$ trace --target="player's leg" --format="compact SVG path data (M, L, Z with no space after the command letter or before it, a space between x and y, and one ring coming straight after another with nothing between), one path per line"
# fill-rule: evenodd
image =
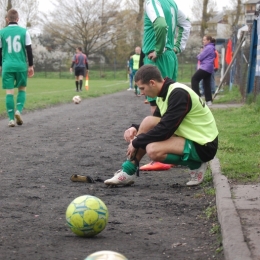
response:
M17 72L16 75L16 83L15 88L18 88L18 91L16 103L16 108L15 117L17 125L21 125L23 124L23 120L22 119L21 114L23 110L26 99L26 95L27 77L27 71L23 72Z
M134 91L136 96L139 96L140 95L140 91L136 84L135 83L134 78L135 80L135 75L137 71L138 70L133 70L132 75L133 75L134 87Z
M79 90L82 91L83 80L84 72L84 67L80 68L78 69L80 69L79 74Z
M128 75L129 77L129 88L127 89L128 91L133 90L133 74L131 70Z
M76 90L78 93L79 89L79 69L77 66L75 69L75 82Z
M136 155L131 158L127 159L122 165L122 169L116 172L113 177L109 179L104 182L106 185L130 185L134 183L135 179L135 173L136 173L138 169L139 163L145 154L147 152L143 149L140 148L136 150ZM137 136L142 133L146 133L156 125L157 125L160 120L160 118L151 116L147 116L141 123L138 130L137 135Z
M203 162L202 161L197 153L196 149L193 142L189 140L185 139L181 137L174 136L164 141L153 143L147 145L146 150L148 156L152 159L163 163L181 165L189 167L190 171L190 180L187 184L187 186L192 186L199 185L203 180L205 172L207 168L207 163Z
M2 88L5 89L6 93L6 109L9 119L8 127L13 127L15 126L14 117L14 89L15 73L9 72L3 72L2 75Z
M156 65L160 71L162 75L163 78L167 77L175 81L177 81L178 67L178 60L176 54L173 52L175 51L167 50L157 59L156 60Z

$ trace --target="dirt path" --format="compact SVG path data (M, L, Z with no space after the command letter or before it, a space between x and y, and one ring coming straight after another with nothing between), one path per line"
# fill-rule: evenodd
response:
M112 250L122 253L130 260L151 260L172 259L176 260L195 259L224 259L222 255L216 255L215 251L218 246L216 236L208 234L213 225L202 212L211 203L204 195L201 187L189 188L184 186L188 178L188 171L184 168L177 168L162 172L142 173L133 187L107 189L103 183L88 184L70 182L70 176L75 173L105 179L111 177L114 172L120 168L125 156L127 145L123 139L123 131L133 123L138 123L142 118L150 113L148 105L143 105L143 97L137 98L131 93L124 91L116 94L98 98L85 100L80 105L68 104L23 115L24 123L23 127L8 128L6 119L0 121L1 134L0 211L0 259L30 260L45 259L83 259L91 253L101 250ZM74 198L85 194L97 196L105 202L110 212L109 222L105 230L93 239L80 238L74 235L65 224L65 212L68 205ZM170 187L174 183L182 184L176 188ZM146 157L143 163L149 162Z

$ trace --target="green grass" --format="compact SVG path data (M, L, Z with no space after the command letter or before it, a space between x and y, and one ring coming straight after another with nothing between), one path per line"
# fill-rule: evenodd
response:
M223 104L228 103L240 103L242 99L243 99L239 90L238 87L234 86L230 91L229 88L230 87L225 86L227 87L222 88L220 92L216 97L214 100L215 105L216 104L221 103Z
M128 83L125 79L124 81L114 80L109 81L103 80L89 80L89 91L86 91L83 85L83 92L75 92L75 84L74 79L51 79L33 78L28 79L27 92L27 98L25 107L24 112L32 110L44 108L59 104L72 102L72 97L75 95L79 95L83 98L97 97L108 94L114 93L128 88ZM0 117L6 116L5 101L5 92L3 89L0 93ZM17 93L16 91L15 97Z
M254 102L248 105L246 104L239 108L219 109L212 109L217 125L219 132L219 148L216 156L219 158L223 174L230 180L240 183L244 183L259 182L260 178L260 152L259 148L260 138L259 109L260 102L258 98L258 102ZM227 103L228 101L233 102L240 99L237 94L239 91L235 86L231 91L225 92L223 96L219 94L218 103Z
M93 80L127 80L127 71L123 69L114 69L116 70L111 69L109 70L103 69L99 70L90 70L89 75L90 79ZM74 78L74 73L70 73L69 71L54 71L48 72L42 71L35 73L35 74L33 78L37 78L54 79L69 79L73 80Z

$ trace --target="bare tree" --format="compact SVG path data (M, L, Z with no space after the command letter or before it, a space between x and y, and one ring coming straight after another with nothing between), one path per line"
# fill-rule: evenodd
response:
M239 18L242 17L240 16L245 14L242 14L242 4L245 2L242 0L230 0L231 5L233 10L235 10L235 19L234 19L232 24L231 27L234 28L239 22Z
M52 40L50 43L55 49L59 48L66 52L74 51L75 47L82 46L83 50L87 55L92 54L101 54L105 55L106 50L112 50L116 47L119 40L125 39L124 42L131 41L131 34L130 29L132 13L128 10L123 12L118 10L118 6L117 2L98 0L71 0L57 0L53 3L54 9L49 16L43 18L42 21L45 35L50 36ZM54 49L49 48L50 51Z
M137 24L138 23L142 20L144 11L143 4L144 6L144 1L146 0L139 0L138 4L139 2L139 10L138 15L136 19Z
M24 16L24 20L27 28L30 28L35 27L39 24L38 19L38 14L39 0L25 0L27 1L22 1L21 7L22 11L22 15Z
M39 0L0 0L0 14L3 19L6 15L7 11L13 8L17 10L19 14L20 20L20 24L25 27L31 28L37 26L38 20L38 12ZM6 26L5 20L4 19L0 21L0 26L1 28L5 26Z
M192 8L193 16L197 18L196 19L201 21L200 23L201 25L200 36L203 37L207 28L207 23L210 19L212 17L216 14L216 1L212 0L194 0L194 3Z

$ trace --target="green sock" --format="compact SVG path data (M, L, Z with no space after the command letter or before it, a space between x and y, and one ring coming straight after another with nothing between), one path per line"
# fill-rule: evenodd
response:
M133 163L130 161L129 160L125 161L122 165L122 167L123 171L129 175L134 175L137 169L137 166Z
M19 112L23 112L21 111L23 110L26 98L26 92L24 91L18 91L17 99L17 103L16 107L17 105L17 109Z
M6 97L6 107L8 115L10 120L14 120L14 95L10 94L7 94Z
M192 170L197 169L201 166L202 162L194 161L192 160L184 161L180 158L182 158L182 156L173 154L168 154L163 162L164 163L169 164L173 164L187 166Z

